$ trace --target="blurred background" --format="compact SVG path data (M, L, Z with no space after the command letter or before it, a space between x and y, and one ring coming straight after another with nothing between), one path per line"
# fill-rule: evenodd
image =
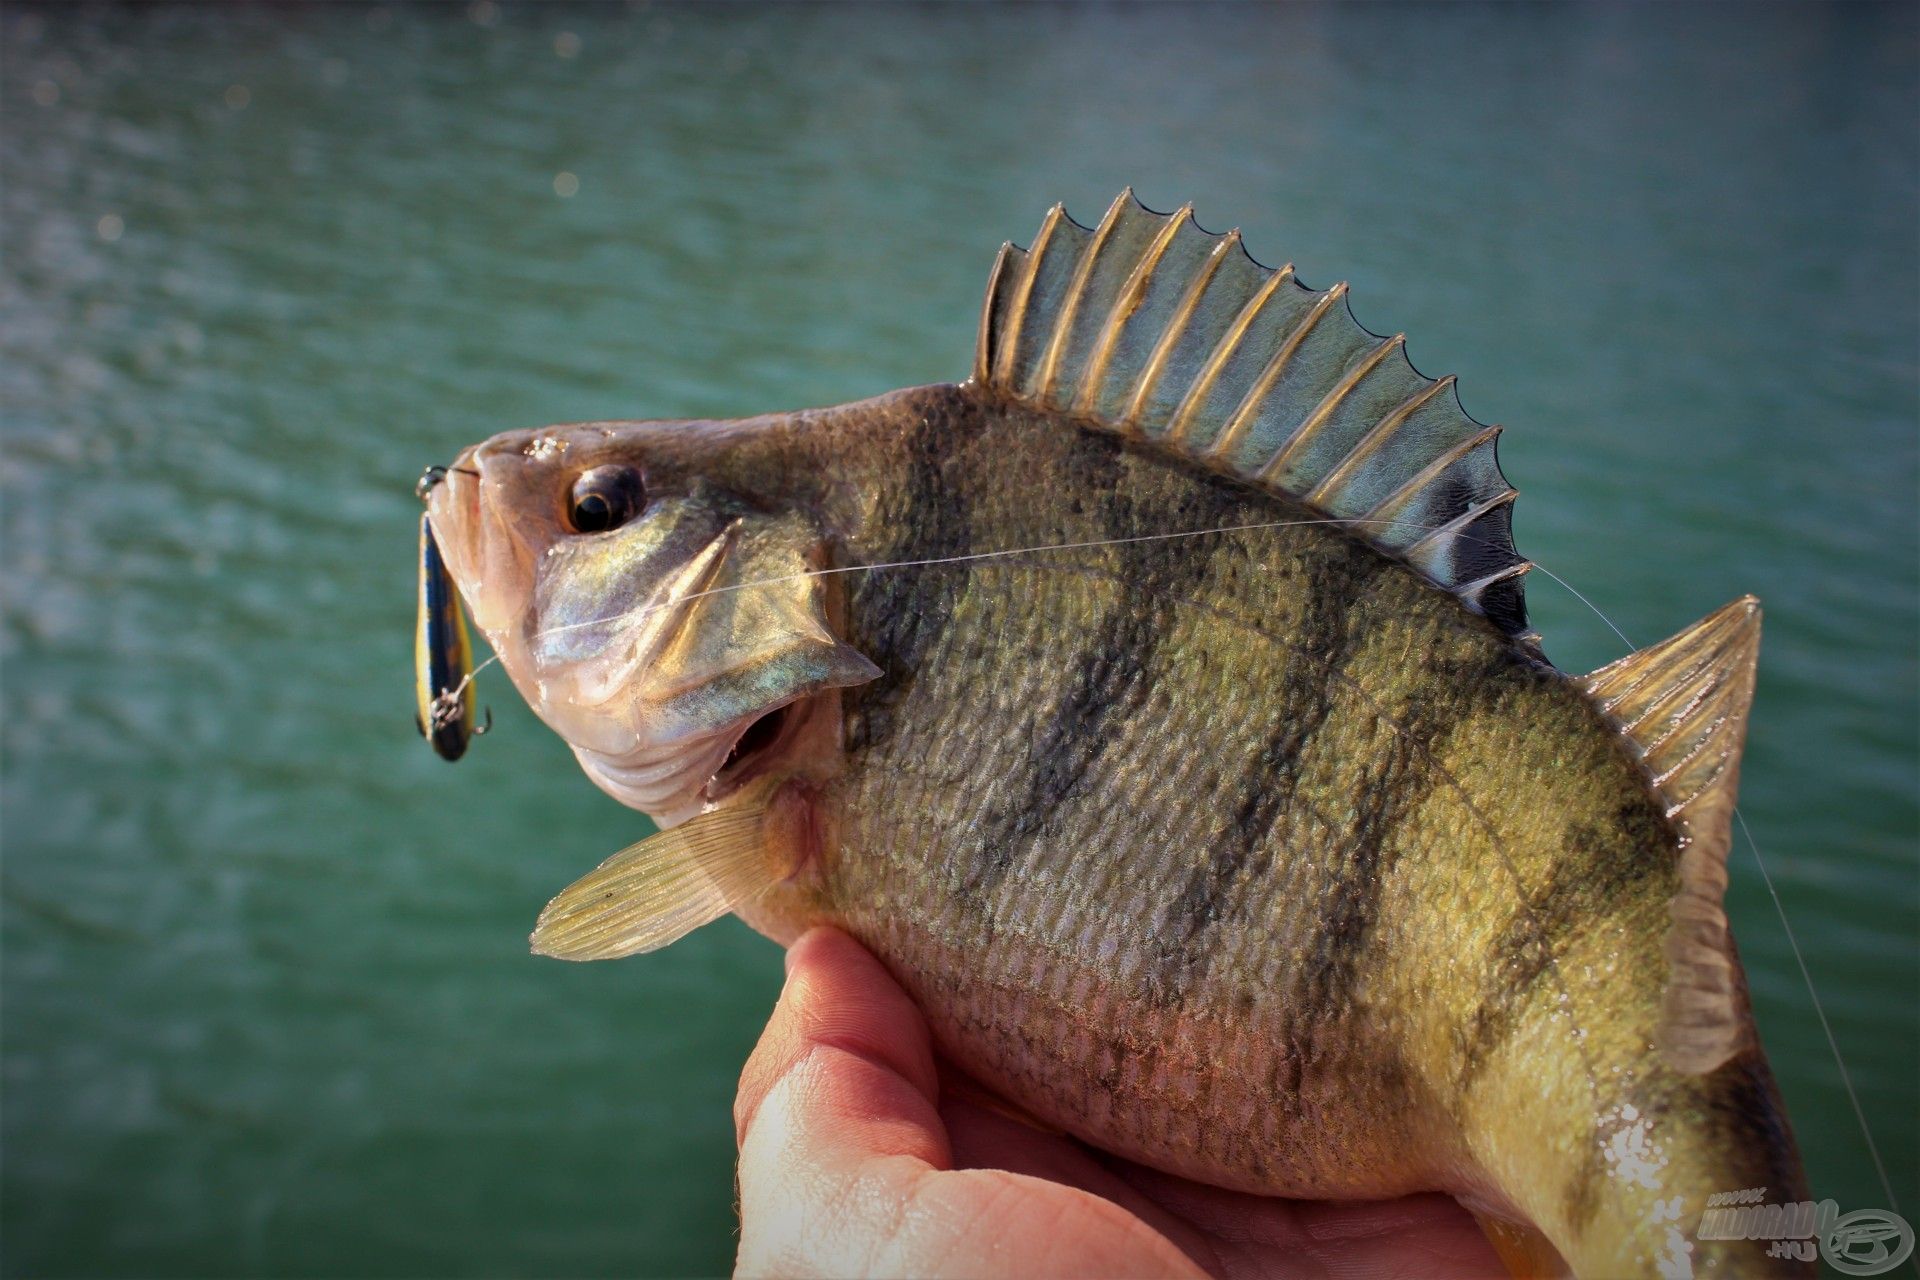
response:
M1158 209L1181 204L1317 286L1351 278L1355 314L1375 331L1406 331L1421 370L1458 373L1469 411L1504 424L1520 546L1647 644L1750 589L1769 611L1743 801L1904 1209L1920 1210L1920 693L1917 11L1909 4L1780 7L914 8L480 4L68 7L0 11L0 562L3 1264L8 1275L664 1275L724 1272L733 1258L730 1095L780 979L777 951L729 919L652 958L580 968L529 958L524 937L546 897L647 827L594 789L493 672L482 681L498 727L454 768L435 760L410 725L416 474L498 429L581 418L726 415L826 404L966 374L987 270L1002 239L1027 240L1055 199L1089 223L1126 183ZM1752 851L1736 848L1730 904L1766 1038L1819 1193L1859 1209L1887 1199ZM1582 671L1625 651L1598 617L1538 574L1529 595L1552 657Z

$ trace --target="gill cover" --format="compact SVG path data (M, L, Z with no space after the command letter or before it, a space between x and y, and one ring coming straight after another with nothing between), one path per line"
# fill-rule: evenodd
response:
M830 623L820 538L810 521L795 513L771 514L744 508L704 485L683 497L659 500L642 519L610 533L561 540L548 549L534 592L535 629L528 641L540 714L566 737L589 776L608 793L670 825L703 811L713 798L708 788L743 733L762 717L819 691L864 683L880 674L874 664L838 639Z
M704 585L687 600L677 628L643 678L655 723L669 732L696 732L715 723L763 715L810 693L868 682L881 673L867 658L838 639L827 617L825 581L817 572L814 532L803 518L791 514L778 518L737 518L724 533Z

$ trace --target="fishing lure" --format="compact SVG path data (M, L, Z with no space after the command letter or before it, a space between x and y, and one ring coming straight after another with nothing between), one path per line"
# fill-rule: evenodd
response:
M441 758L454 762L464 755L472 738L491 728L490 709L483 724L478 722L471 645L457 590L437 544L429 517L423 513L420 524L418 563L418 613L415 636L416 703L415 727ZM444 476L445 468L429 467L415 487L423 501Z

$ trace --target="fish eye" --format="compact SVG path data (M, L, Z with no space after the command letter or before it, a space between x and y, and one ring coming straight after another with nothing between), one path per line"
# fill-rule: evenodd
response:
M617 528L632 519L644 506L643 486L636 469L625 466L602 466L585 471L576 480L571 491L570 522L576 533L591 534Z

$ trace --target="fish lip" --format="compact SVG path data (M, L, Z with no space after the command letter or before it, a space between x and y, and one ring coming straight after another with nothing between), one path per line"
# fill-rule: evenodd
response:
M436 538L443 546L454 540L455 524L463 531L474 526L478 515L478 485L479 473L471 468L471 448L460 453L451 466L441 468L440 480L428 489L423 499Z

